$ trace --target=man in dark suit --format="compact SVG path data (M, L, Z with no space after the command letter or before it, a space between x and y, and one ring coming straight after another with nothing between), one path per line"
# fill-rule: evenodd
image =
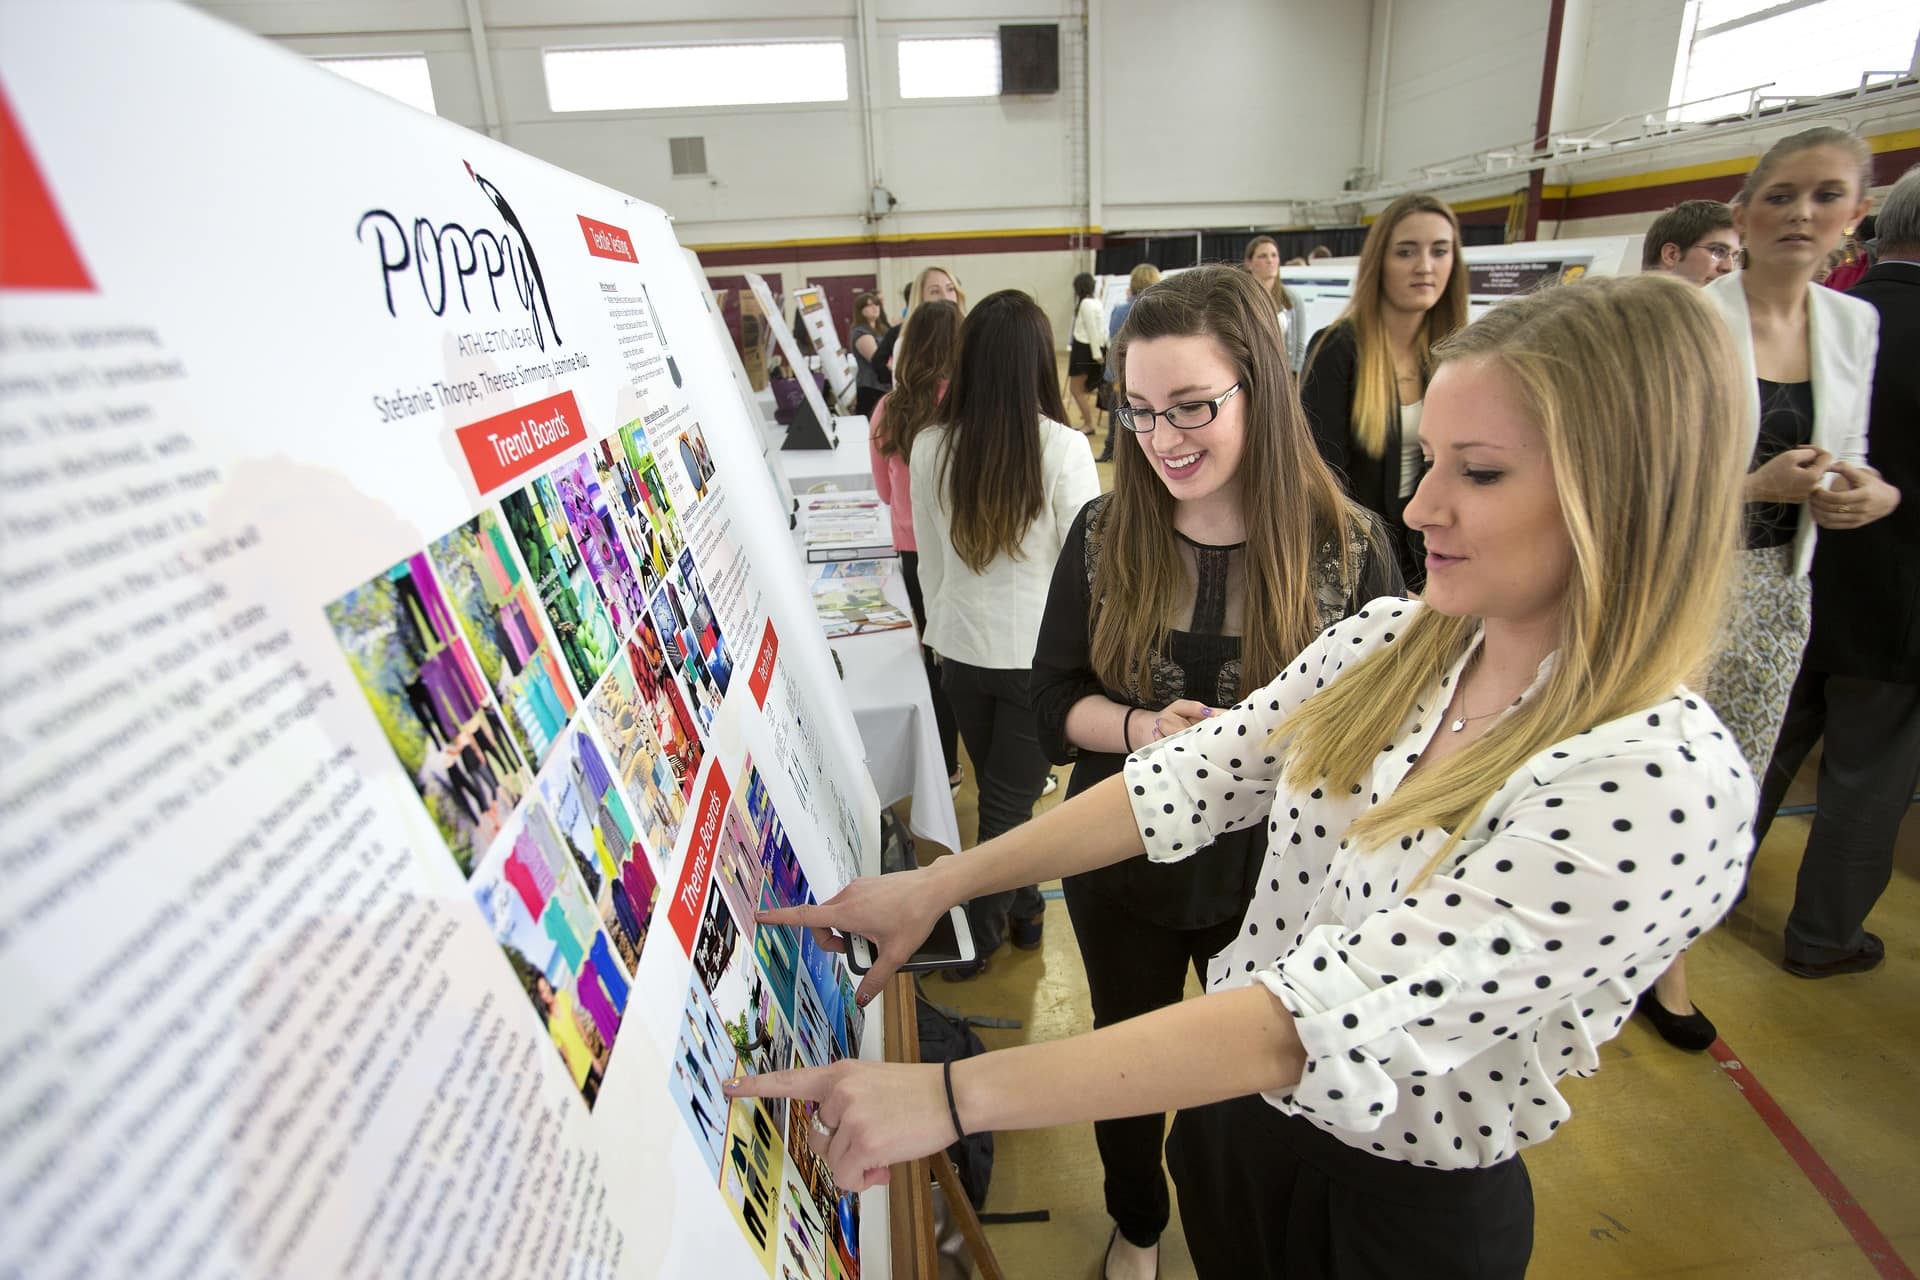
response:
M1891 877L1895 839L1920 775L1920 170L1918 165L1896 183L1879 214L1879 262L1851 292L1879 309L1881 326L1869 421L1868 462L1906 498L1890 515L1861 528L1823 527L1813 563L1813 623L1811 637L1763 789L1757 836L1762 839L1789 784L1814 744L1824 738L1817 809L1799 872L1794 907L1787 923L1786 968L1800 977L1817 978L1872 969L1884 957L1883 941L1862 926Z

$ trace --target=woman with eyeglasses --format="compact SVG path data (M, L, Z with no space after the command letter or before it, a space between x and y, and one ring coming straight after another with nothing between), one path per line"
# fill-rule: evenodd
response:
M1032 660L1053 566L1075 514L1100 491L1097 470L1087 441L1065 425L1051 325L1037 303L1024 292L1008 290L989 295L968 314L960 331L959 350L938 422L917 432L909 451L909 490L927 623L922 641L940 657L942 686L974 770L978 793L978 843L983 843L1029 820L1051 772L1037 737L1030 689ZM974 977L1004 940L1029 950L1041 944L1044 902L1032 882L971 900L967 909L979 959L969 967L946 970L948 978ZM915 377L910 361L898 377Z
M1363 245L1350 302L1338 320L1311 340L1302 377L1301 397L1322 456L1343 476L1352 497L1388 521L1407 585L1417 590L1424 578L1423 552L1402 514L1421 477L1418 423L1433 368L1432 348L1467 323L1468 275L1456 265L1461 235L1452 209L1432 196L1414 193L1397 198L1374 222Z
M1056 765L1076 758L1068 799L1119 773L1128 753L1202 721L1277 677L1282 663L1367 600L1399 593L1400 577L1377 520L1346 497L1316 452L1294 397L1269 294L1250 273L1203 266L1163 281L1136 297L1116 341L1126 401L1112 416L1137 446L1117 450L1113 491L1086 504L1073 523L1056 566L1034 657L1033 692L1041 742ZM1165 866L1141 856L1064 880L1065 897L1086 971L1096 1028L1179 1002L1188 968L1198 974L1236 935L1266 854L1265 832L1256 826L1224 835L1198 857ZM1157 1113L1096 1123L1107 1209L1115 1224L1104 1263L1108 1276L1152 1276L1171 1207L1161 1156L1166 1116Z
M1202 1278L1523 1277L1531 1254L1535 1203L1522 1152L1554 1137L1581 1096L1563 1082L1592 1073L1659 967L1727 912L1747 861L1755 783L1717 716L1686 684L1711 653L1738 536L1740 474L1748 452L1732 344L1700 291L1669 278L1646 275L1585 280L1527 295L1495 309L1441 347L1420 432L1428 468L1406 513L1426 537L1430 582L1423 600L1376 599L1286 659L1274 680L1186 731L1136 749L1116 775L990 845L917 871L859 879L822 905L761 913L761 921L868 936L879 954L854 998L870 997L914 951L950 902L1035 877L1080 875L1143 853L1159 864L1215 855L1221 838L1252 826L1270 845L1240 930L1210 965L1204 995L1086 1034L927 1065L858 1061L728 1080L728 1097L795 1097L820 1103L810 1141L842 1189L859 1190L965 1133L1083 1123L1179 1109L1166 1150L1196 1271ZM1154 397L1220 399L1225 389L1174 384ZM1133 394L1137 353L1128 351L1123 372Z

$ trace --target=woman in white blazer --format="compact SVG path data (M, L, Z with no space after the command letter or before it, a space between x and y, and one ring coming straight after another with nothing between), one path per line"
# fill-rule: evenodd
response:
M1812 623L1810 567L1820 528L1855 528L1881 518L1896 506L1900 495L1866 464L1868 408L1878 339L1878 314L1871 305L1814 284L1816 272L1865 211L1872 157L1863 140L1843 129L1815 128L1781 139L1764 154L1733 202L1735 224L1745 246L1745 269L1723 276L1704 290L1729 328L1743 376L1752 464L1745 482L1746 528L1737 590L1704 692L1733 735L1756 779L1765 776ZM1683 955L1640 1001L1641 1008L1670 1044L1701 1051L1714 1042L1715 1028L1687 997Z
M1034 654L1055 563L1080 508L1099 493L1099 477L1088 442L1065 425L1051 327L1039 305L1022 291L1006 290L983 299L967 316L940 424L918 433L908 459L913 522L927 622L923 640L941 659L942 685L973 768L978 791L978 844L1028 821L1052 767L1038 739L1029 685ZM1007 937L1023 949L1039 946L1043 903L1037 888L1030 885L970 902L967 910L980 959L972 968L947 970L948 977L970 977Z

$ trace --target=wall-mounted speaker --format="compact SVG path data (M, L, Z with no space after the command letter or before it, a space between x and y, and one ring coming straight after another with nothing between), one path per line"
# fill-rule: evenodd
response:
M1001 60L1001 95L1058 93L1060 87L1059 24L1016 24L999 26L999 41Z

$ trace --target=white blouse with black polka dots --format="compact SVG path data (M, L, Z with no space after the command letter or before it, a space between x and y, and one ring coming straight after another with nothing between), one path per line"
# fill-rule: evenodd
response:
M1151 859L1173 862L1266 815L1269 853L1239 937L1210 964L1209 991L1260 981L1292 1012L1307 1056L1301 1082L1266 1099L1285 1113L1304 1115L1354 1147L1433 1168L1485 1167L1545 1138L1571 1114L1555 1083L1597 1069L1597 1046L1618 1033L1637 997L1693 939L1716 924L1732 903L1749 854L1756 789L1738 750L1709 706L1683 687L1662 703L1567 739L1536 755L1495 794L1471 832L1426 883L1402 892L1448 836L1439 829L1415 831L1370 852L1348 847L1346 828L1399 785L1436 730L1466 656L1421 699L1362 784L1341 795L1290 790L1280 779L1284 749L1268 741L1275 724L1343 670L1404 632L1422 606L1386 597L1327 631L1274 682L1237 706L1131 756L1124 767L1129 797Z

